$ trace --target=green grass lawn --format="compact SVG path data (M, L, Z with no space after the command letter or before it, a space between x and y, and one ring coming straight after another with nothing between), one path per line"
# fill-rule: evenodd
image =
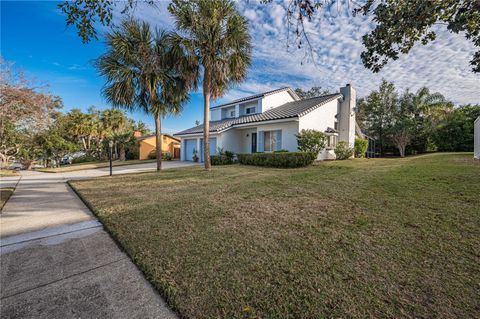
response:
M239 166L214 167L210 173L198 167L71 182L147 277L181 316L188 318L321 318L325 317L384 318L414 317L419 318L480 318L480 164L472 160L472 154L433 154L402 159L365 159L329 162L302 169L274 169Z
M4 188L0 188L0 210L2 210L4 206L13 193L14 192L14 188L6 187Z
M12 177L17 176L20 174L17 171L9 169L0 169L0 177Z
M37 171L49 173L55 173L68 172L82 170L100 168L109 167L109 161L104 161L100 162L92 162L82 163L67 165L62 166L58 168L48 168L36 169ZM156 159L151 160L138 160L116 161L112 161L112 166L121 166L139 164L151 163L156 161Z

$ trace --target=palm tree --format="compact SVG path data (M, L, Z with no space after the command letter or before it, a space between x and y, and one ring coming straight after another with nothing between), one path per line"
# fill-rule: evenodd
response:
M120 107L130 110L139 109L154 116L155 122L156 144L157 170L161 170L161 151L162 147L161 130L161 118L166 115L180 113L183 104L188 100L188 91L195 85L196 81L187 81L191 78L188 60L180 54L184 51L175 48L169 34L160 30L151 31L149 24L130 19L122 22L120 26L106 35L106 40L108 51L96 61L96 66L102 76L106 76L107 82L102 91L105 98L115 107Z
M437 92L431 93L427 87L422 87L414 94L412 98L412 102L413 106L417 112L420 112L429 117L430 117L435 124L443 118L453 109L453 104L447 100L442 94Z
M246 19L241 16L231 0L174 0L169 6L169 10L176 19L176 27L183 34L175 34L174 38L192 55L203 68L204 123L204 155L205 169L209 170L211 166L210 162L209 139L209 121L210 99L215 99L224 95L231 84L238 83L244 80L247 74L247 69L251 61L251 42Z

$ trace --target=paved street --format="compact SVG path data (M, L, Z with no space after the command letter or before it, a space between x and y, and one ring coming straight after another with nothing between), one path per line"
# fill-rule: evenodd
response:
M58 174L23 171L15 192L5 206L0 216L1 296L0 318L176 318L175 314L167 307L159 295L145 279L141 273L104 230L102 226L65 182L69 179L75 179L98 176L108 175L108 168ZM155 163L114 167L114 174L121 174L155 170ZM193 165L190 163L173 162L165 164L165 169ZM2 186L15 181L2 180Z

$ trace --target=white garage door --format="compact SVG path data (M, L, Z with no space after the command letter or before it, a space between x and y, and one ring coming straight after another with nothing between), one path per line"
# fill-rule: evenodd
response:
M193 153L196 148L197 140L195 139L186 139L184 144L185 146L184 153L184 157L186 161L193 161L192 156L193 158Z
M210 155L215 155L217 152L216 141L216 137L212 138L209 138L209 141ZM203 151L204 147L203 142L203 137L200 141L200 159L202 163L204 160L204 155Z

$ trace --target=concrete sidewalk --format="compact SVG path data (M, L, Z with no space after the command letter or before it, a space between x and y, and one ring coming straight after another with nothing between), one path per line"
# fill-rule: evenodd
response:
M105 171L90 170L94 172L79 171L66 174L53 174L33 172L23 172L15 192L5 206L0 218L0 271L0 318L177 318L159 295L145 279L141 273L104 230L102 226L66 183L66 179L109 174Z

